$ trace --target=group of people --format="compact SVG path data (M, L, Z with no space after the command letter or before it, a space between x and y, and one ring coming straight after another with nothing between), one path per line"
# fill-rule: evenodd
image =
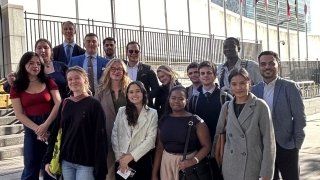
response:
M244 180L271 179L279 179L279 171L283 179L295 180L299 178L299 150L303 142L306 122L303 103L299 89L295 82L283 79L278 74L280 63L278 55L271 51L265 51L260 54L257 62L239 59L240 44L237 38L226 38L223 49L227 62L218 66L208 61L190 63L187 68L187 74L192 84L186 88L179 83L177 73L169 66L161 64L154 73L150 66L139 61L141 53L139 43L132 41L126 45L127 60L118 59L115 54L116 42L111 36L103 40L105 57L98 56L99 38L91 32L84 37L84 50L74 42L75 26L71 21L62 23L62 29L65 40L62 44L53 48L47 39L39 39L35 45L35 52L27 52L21 58L17 72L8 74L6 91L10 91L10 96L16 116L25 127L24 148L24 168L21 179L39 179L39 174L45 179L53 179L49 168L58 131L62 130L60 153L63 179L105 179L109 180L122 179L122 175L130 172L129 179L168 179L179 180L179 171L197 164L209 155L212 160L212 168L222 175L225 180L238 179ZM221 168L214 160L214 152L217 138L220 133L226 133L223 161ZM185 147L189 121L193 122L187 149L187 158L182 160Z

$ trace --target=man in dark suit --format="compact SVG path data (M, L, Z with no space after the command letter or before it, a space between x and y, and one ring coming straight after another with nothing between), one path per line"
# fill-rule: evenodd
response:
M56 61L60 61L66 63L64 64L69 64L71 57L81 55L85 53L85 50L83 49L74 42L74 35L76 31L76 28L74 24L70 21L67 21L62 23L62 32L64 36L64 42L61 44L53 48L53 59Z
M84 41L84 46L86 50L85 54L78 56L72 57L69 63L69 67L75 66L79 66L85 69L88 73L89 80L92 93L94 94L95 90L98 86L100 77L102 76L104 70L106 65L108 62L108 60L102 57L97 55L97 51L99 46L99 43L97 35L93 33L89 33L85 36Z
M129 76L132 81L141 81L144 85L148 93L152 90L154 90L159 87L159 85L157 77L154 71L152 70L150 65L144 64L140 62L139 61L141 52L140 51L140 46L138 42L132 41L127 44L126 49L127 56L129 60L124 62L127 64L128 70L128 74ZM149 105L151 105L152 101L149 97Z
M279 171L284 180L299 180L299 150L301 147L305 137L304 128L306 125L306 118L300 89L296 82L284 79L278 76L280 61L277 53L270 51L264 51L258 56L260 72L264 80L252 88L252 92L258 97L264 99L267 103L271 111L275 134L276 142L276 152L275 169L274 180L279 180Z

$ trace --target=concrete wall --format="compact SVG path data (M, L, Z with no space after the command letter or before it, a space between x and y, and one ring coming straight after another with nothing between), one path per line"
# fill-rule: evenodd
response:
M0 67L1 71L3 68L6 74L12 71L12 70L15 71L22 55L26 50L25 36L24 17L23 10L23 6L10 4L5 4L2 8L3 31L3 39L1 39L0 38L0 42L3 40L3 44L4 44L3 48L4 60L4 65L3 63L4 68ZM1 75L1 77L3 73L2 71Z
M318 113L320 113L320 105L319 107L320 101L320 97L316 97L318 98L306 99L303 101L305 106L305 111L306 115L310 115Z

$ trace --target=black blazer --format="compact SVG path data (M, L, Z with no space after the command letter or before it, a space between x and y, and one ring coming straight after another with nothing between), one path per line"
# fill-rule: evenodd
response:
M152 90L154 90L158 88L159 86L158 80L156 75L154 71L152 70L150 65L144 64L140 62L139 61L137 76L137 81L141 81L144 85L148 93ZM124 60L125 64L128 65L128 61Z
M64 44L60 44L60 45L54 47L53 50L53 58L56 62L57 61L63 62L68 65L70 63L66 61L68 60L67 59L63 45ZM78 56L84 54L85 52L86 51L79 46L80 45L75 44L73 50L72 57L74 56Z
M149 95L151 91L156 91L154 90L158 89L159 85L157 77L154 71L152 70L150 65L144 64L140 62L139 61L137 76L137 81L141 81L144 85L147 91L148 95L148 106L150 107L154 107L153 101L153 97L152 97ZM128 65L128 61L124 60L125 64Z

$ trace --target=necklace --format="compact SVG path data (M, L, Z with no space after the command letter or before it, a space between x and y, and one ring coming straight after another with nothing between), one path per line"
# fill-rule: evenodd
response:
M48 61L50 62L44 63L46 68L49 68L52 62L53 61Z

